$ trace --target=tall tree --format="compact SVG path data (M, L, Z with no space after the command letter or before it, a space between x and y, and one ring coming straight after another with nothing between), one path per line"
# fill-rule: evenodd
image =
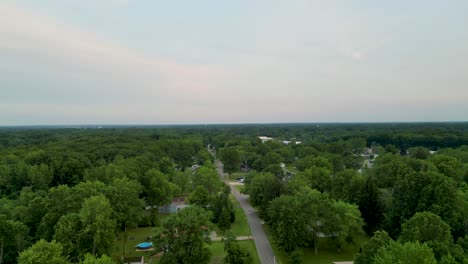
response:
M157 217L157 207L170 203L173 198L174 193L177 192L178 186L170 182L168 176L155 169L151 169L144 175L144 179L142 180L142 184L144 187L144 194L146 197L146 202L149 207L150 205L151 219L154 225Z
M323 224L328 234L333 236L331 237L336 243L338 250L340 250L342 246L347 243L353 243L364 234L362 227L364 223L360 215L360 213L356 205L343 202L344 201L332 201L331 212L328 218L323 219Z
M42 264L46 263L51 264L68 264L67 258L63 254L63 246L59 243L55 241L50 242L44 241L46 240L41 239L29 248L22 252L20 254L18 258L18 264Z
M182 264L201 263L199 264L209 263L211 257L211 253L205 245L211 242L209 235L211 231L211 213L200 207L196 206L192 206L183 209L176 214L170 216L164 220L161 227L155 229L153 239L155 244L158 249L164 250L164 254L161 258L160 263L178 263Z
M20 222L10 220L9 221L5 215L0 214L0 264L5 263L14 263L15 260L19 251L23 249L26 243L26 239L28 231L27 226Z
M76 262L82 257L85 252L89 251L92 240L87 237L83 232L84 229L83 224L78 213L71 213L61 217L58 222L55 226L55 230L54 239L58 242L64 246L63 254L67 255L72 262Z
M139 197L139 195L142 191L142 186L137 181L126 178L113 180L109 186L106 194L113 209L113 219L115 219L119 227L124 231L123 248L123 255L125 256L126 252L127 232L127 227L135 227L141 219L143 214L144 202Z
M373 264L374 262L374 257L380 249L388 245L393 241L387 233L388 232L382 231L376 231L371 239L362 247L362 251L360 251L360 253L356 255L354 262L356 264Z
M429 212L421 212L415 214L412 218L405 222L402 227L402 231L398 240L401 242L417 241L421 243L426 243L434 252L436 259L440 260L445 255L449 254L449 248L453 242L450 230L450 226L443 221L439 216Z
M218 173L209 161L205 165L197 169L195 173L192 176L192 182L194 189L198 186L202 186L206 188L210 195L214 195L218 192L221 185L221 184Z
M380 191L377 185L375 178L373 176L369 176L365 184L360 192L359 199L357 203L360 211L365 223L364 228L365 232L370 235L380 226L383 220L383 216L384 206L380 198Z
M416 242L408 242L404 244L397 243L392 241L389 245L380 249L375 256L373 263L378 264L392 264L396 263L403 264L435 264L437 263L435 259L432 251L427 245Z
M271 173L259 173L254 176L250 183L246 184L246 191L250 196L250 200L252 204L259 207L259 213L263 218L268 218L267 209L270 202L273 199L280 196L283 191L283 182Z
M101 257L95 257L92 255L88 253L87 255L86 253L84 260L79 264L115 264L115 263L111 258L106 255L102 255Z
M221 161L223 162L224 166L224 170L228 173L232 173L238 171L240 168L241 160L242 162L241 156L237 148L238 147L231 146L233 147L228 147L222 150L221 155Z
M115 238L114 232L115 228L115 222L111 217L113 212L109 202L104 196L92 196L92 197L85 199L82 209L80 211L79 216L83 224L85 233L90 236L93 242L91 250L93 256L104 254L109 254L112 248L113 242Z
M224 263L229 264L249 264L253 262L252 257L249 252L238 243L235 236L230 232L228 232L228 233L224 239L224 251L227 253L225 259L224 258Z

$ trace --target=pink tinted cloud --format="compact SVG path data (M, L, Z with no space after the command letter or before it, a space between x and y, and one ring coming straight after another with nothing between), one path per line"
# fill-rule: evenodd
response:
M172 97L192 95L207 95L219 93L219 85L227 75L226 69L207 65L188 64L165 58L152 56L121 46L118 42L103 38L91 32L81 30L72 25L66 25L54 19L23 8L0 5L0 51L31 54L31 58L40 57L48 62L45 66L53 67L66 75L64 71L79 71L84 78L110 79L136 85L131 87L132 92L141 93L145 96L152 96L162 93Z

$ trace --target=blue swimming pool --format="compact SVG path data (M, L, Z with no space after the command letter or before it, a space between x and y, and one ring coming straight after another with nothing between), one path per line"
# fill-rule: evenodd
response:
M136 248L141 249L148 249L154 246L153 245L151 242L145 242L138 244L136 247Z

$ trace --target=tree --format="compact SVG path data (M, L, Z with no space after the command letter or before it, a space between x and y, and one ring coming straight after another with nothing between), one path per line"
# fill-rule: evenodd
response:
M317 167L313 166L298 174L307 179L308 183L311 188L316 189L322 192L330 192L331 190L331 179L332 181L331 174L331 170L321 167Z
M111 258L106 255L102 255L102 256L98 258L88 253L87 255L86 253L84 260L79 264L115 264L115 263Z
M315 168L322 168L326 169L330 171L333 170L333 167L329 160L323 157L306 156L296 162L296 168L300 171L305 171L306 169Z
M356 205L343 202L344 201L332 201L329 217L322 220L326 232L332 236L332 240L336 242L338 250L340 250L342 245L349 243L354 243L356 239L362 236L364 232L362 228L363 224L364 224L359 211Z
M445 155L437 154L431 157L430 160L437 168L438 171L443 174L447 176L452 178L458 182L461 182L463 179L463 167L462 163L458 160L456 158Z
M67 259L63 255L63 248L61 244L55 241L50 242L44 241L46 240L41 239L29 248L24 251L20 253L18 260L18 264L42 264L46 263L51 264L64 264L68 263Z
M142 191L142 186L137 181L126 178L113 180L109 186L106 194L113 209L113 219L115 219L119 227L124 231L123 248L123 255L125 256L126 252L127 232L127 227L135 227L141 219L143 214L144 203L143 200L139 199L139 195Z
M444 222L439 216L429 212L421 212L415 214L412 218L405 222L402 227L402 231L399 238L399 242L403 242L417 241L421 243L426 243L433 251L436 259L440 260L443 256L448 254L450 246L453 243L449 225Z
M8 220L5 215L0 214L0 264L5 263L13 263L17 256L18 252L22 250L26 242L26 237L28 232L28 228L23 223L15 221Z
M302 250L303 249L297 248L288 255L290 264L302 264L303 262L303 256L304 254Z
M198 186L202 186L207 189L210 195L214 195L219 189L221 185L221 184L218 173L209 161L205 165L198 168L196 172L193 174L192 179L193 187L195 188Z
M241 156L237 148L237 147L232 146L226 148L222 150L220 158L224 165L224 170L228 173L232 173L238 171L240 168L241 160L242 162Z
M357 172L356 170L347 169L334 174L331 178L331 188L330 193L332 198L342 200L346 202L352 202L356 203L360 198L362 194L361 191L366 183L367 179L364 175Z
M225 231L229 229L230 229L231 223L231 213L229 209L229 208L223 207L219 216L218 223L218 227L221 229L219 230Z
M144 177L141 184L145 187L144 192L145 197L146 195L146 202L149 207L150 205L151 219L154 225L157 215L157 207L162 206L168 203L173 199L173 195L179 187L177 185L173 184L169 181L168 176L155 169L151 169L145 173Z
M189 197L189 202L194 205L197 205L203 208L208 208L208 205L209 207L211 201L210 196L207 189L205 187L201 186L197 186L194 191L193 191Z
M250 183L246 184L246 191L250 196L250 200L252 204L259 207L259 214L263 217L268 218L267 209L270 201L277 197L279 197L283 189L283 185L282 181L272 174L268 173L259 173L254 176Z
M354 262L356 264L373 264L374 262L374 257L380 249L388 245L389 245L392 240L388 234L384 231L376 231L373 236L362 248L362 249L359 254L357 254L355 259Z
M210 208L213 213L213 222L218 223L218 227L223 231L229 229L231 225L235 220L235 213L233 204L229 196L231 190L229 186L224 184L223 190L212 200L212 204Z
M53 174L52 172L46 164L42 164L33 166L30 167L29 176L31 184L34 190L43 190L47 191L51 183L53 178Z
M230 232L228 232L228 233L224 239L224 250L227 254L224 260L224 263L229 264L249 264L253 262L252 257L248 251L244 248L239 245L237 241L235 236Z
M413 148L409 148L408 150L410 157L418 159L428 159L430 154L428 149L423 147L411 147Z
M104 196L93 196L84 200L84 204L79 214L81 220L84 227L84 231L93 241L91 250L93 256L109 253L111 253L112 246L115 239L114 235L115 223L111 217L113 212L108 200Z
M304 188L303 191L298 194L300 199L304 199L307 204L307 209L306 213L308 217L308 221L307 226L309 231L310 237L314 245L314 251L316 255L318 251L320 238L325 234L326 234L327 230L325 222L329 222L328 220L331 216L332 211L331 208L332 207L331 202L327 195L325 195L314 189Z
M416 263L421 264L437 264L432 251L427 245L416 242L408 242L404 244L397 243L392 241L389 245L379 249L377 253L374 258L374 264L392 264L396 263L405 264L412 264Z
M64 246L64 254L67 255L72 262L76 262L82 257L84 253L88 251L92 242L83 232L84 228L78 213L71 213L61 217L58 222L55 226L55 230L54 239L62 245Z
M397 237L400 231L401 224L406 220L412 217L416 212L429 211L440 216L445 221L449 223L454 220L455 206L457 197L456 184L454 180L437 172L431 171L424 171L422 172L414 172L408 173L405 177L401 177L396 183L393 191L392 202L387 209L385 223L386 229L392 237Z
M211 251L204 245L211 242L209 235L211 231L211 213L200 207L196 206L192 206L183 209L176 214L170 216L163 221L162 226L156 229L153 237L154 243L158 249L165 251L164 255L161 258L160 263L178 263L182 264L201 263L199 264L209 263L211 256Z
M307 213L307 201L298 195L292 196L282 195L272 200L268 210L272 230L278 246L288 253L293 251L298 248L307 246L308 235L308 224L309 216Z
M380 191L377 185L375 178L371 175L367 180L360 193L359 199L357 203L362 216L364 220L365 224L363 228L368 235L370 235L382 224L383 218L384 205L381 201L380 196Z
M176 186L170 182L168 176L159 171L155 169L150 169L145 175L142 184L146 188L144 195L146 196L148 205L153 206L161 206L168 203L172 200L173 196Z

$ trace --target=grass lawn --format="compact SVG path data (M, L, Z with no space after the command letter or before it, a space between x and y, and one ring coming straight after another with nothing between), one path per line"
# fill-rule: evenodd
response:
M213 242L212 244L208 246L212 253L212 259L211 263L214 264L218 264L223 263L222 261L224 258L226 254L224 251L224 243L222 242ZM248 241L238 241L239 245L240 245L245 248L249 251L253 259L253 264L260 264L254 241L250 240L246 240Z
M129 257L144 256L146 260L151 256L151 252L139 252L135 251L135 246L140 243L145 242L147 237L151 236L153 227L145 227L143 228L137 228L128 230L127 235L128 236L127 245L126 256ZM114 248L114 252L112 256L112 259L119 260L123 253L123 233L118 234L118 240L116 240Z
M236 173L229 174L229 180L237 180L237 178L241 177L245 177L245 176L247 173L236 172Z
M247 219L240 205L231 193L230 198L232 199L234 207L235 213L235 221L231 226L231 231L237 236L247 236L251 235L251 231L247 221Z
M234 185L235 189L236 188L241 194L244 189L246 187L243 185Z
M339 254L334 247L331 242L324 239L319 243L319 248L316 256L313 247L309 248L303 249L304 256L303 257L303 263L326 264L331 264L335 261L353 261L355 256L358 252L361 245L365 243L369 238L362 238L358 245L344 247ZM270 241L278 263L283 264L287 264L289 263L287 255L285 252L279 249L274 241L271 231L267 225L264 225L265 233L266 231L269 241Z
M153 252L136 252L134 247L138 244L145 241L147 237L152 235L152 227L147 227L128 230L127 255L131 257L136 256L144 256L147 262ZM247 236L251 235L251 231L244 213L238 202L232 194L229 196L233 203L235 211L235 221L231 226L231 230L235 236ZM209 247L213 254L213 259L212 263L221 263L225 255L224 250L224 244L221 242L213 242ZM115 260L119 260L123 252L123 233L119 233L119 238L115 243L114 252L112 256ZM259 263L258 256L254 242L255 241L250 240L248 241L239 241L240 244L248 249L254 259L254 263ZM222 236L223 232L218 229L215 224L215 230L218 236ZM169 215L162 215L159 217L164 218ZM157 263L157 260L152 263Z
M249 226L245 215L244 212L240 206L240 205L231 193L230 198L234 206L235 214L235 219L234 223L231 224L231 228L230 231L236 236L247 236L251 235L251 231ZM223 236L224 232L219 229L216 224L214 225L215 229L214 231L216 232L218 236Z

